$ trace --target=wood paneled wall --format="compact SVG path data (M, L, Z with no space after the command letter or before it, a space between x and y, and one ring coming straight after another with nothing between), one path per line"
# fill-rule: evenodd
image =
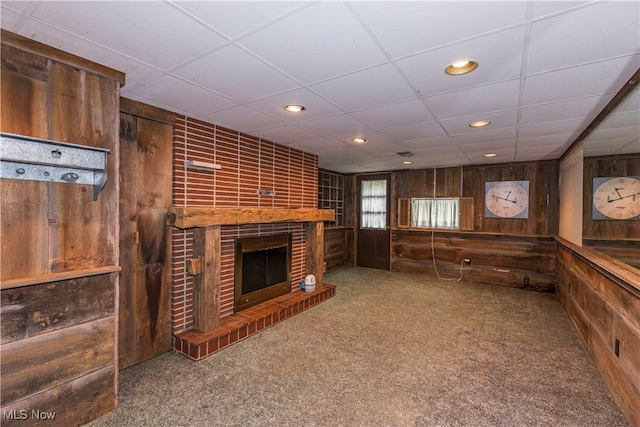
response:
M631 426L640 426L640 286L637 273L609 258L589 249L581 248L559 237L557 247L557 294L573 323L580 338L591 355L618 405Z
M2 338L1 357L3 426L20 422L3 416L13 410L25 410L33 422L31 409L56 413L51 425L81 425L117 407L116 315L117 307L117 273L119 269L118 228L119 168L118 123L119 89L125 78L121 73L2 30L1 131L82 145L109 149L106 185L96 201L92 201L92 186L82 185L2 179L0 192L2 244L0 267L2 291Z

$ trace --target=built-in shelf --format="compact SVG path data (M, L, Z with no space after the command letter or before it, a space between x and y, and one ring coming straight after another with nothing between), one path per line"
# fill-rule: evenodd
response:
M326 222L326 227L336 227L344 225L344 176L340 174L323 170L319 170L318 189L318 209L330 209L335 211L335 219L331 221Z
M106 183L107 175L107 159L108 149L84 146L5 133L0 133L0 178L78 184L87 184L93 186L93 200L95 201Z
M221 165L208 162L201 161L195 160L185 160L185 166L189 169L193 169L209 171L221 170Z

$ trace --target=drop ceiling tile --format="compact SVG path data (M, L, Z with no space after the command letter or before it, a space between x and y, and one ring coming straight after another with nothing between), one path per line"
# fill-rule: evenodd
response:
M640 16L640 1L614 1L595 4L535 22L531 26L531 34L527 64L527 75L574 66L638 52L640 32L638 16Z
M390 2L353 2L353 7L382 43L387 51L395 58L443 45L509 26L525 24L527 2L477 2L471 1L461 2L434 1Z
M448 93L425 98L425 101L430 111L440 120L450 119L460 117L481 114L488 112L514 109L518 107L520 80L512 80L504 82L466 89L455 92Z
M113 50L122 54L162 69L166 69L207 51L226 41L221 37L186 16L164 2L141 2L137 1L119 2L106 1L98 2L89 1L67 2L42 2L33 15L36 18L77 36ZM116 30L112 19L104 19L116 16L118 20Z
M587 118L581 118L569 120L557 121L525 126L521 126L518 130L518 136L522 139L542 136L574 134L580 134L589 124L595 117L595 116Z
M393 143L366 143L361 145L360 149L364 152L377 157L382 156L391 156L394 160L397 156L398 161L399 160L403 159L396 153L404 151L397 144Z
M231 45L217 51L174 71L175 75L198 84L229 97L242 103L291 89L298 86L295 82L262 62L246 52L235 46Z
M288 122L293 123L335 115L344 112L331 103L306 88L300 88L293 90L269 96L247 104L250 106L280 118ZM292 113L285 110L283 107L290 104L297 104L305 106L305 111L298 113Z
M611 140L621 141L625 143L628 143L638 139L640 135L638 126L631 126L627 127L603 128L605 129L598 128L590 133L584 145L592 144L596 145L606 143ZM637 150L640 152L640 145Z
M543 160L554 160L560 157L568 147L560 145L541 145L543 146L529 147L519 147L515 156L514 161L521 162Z
M254 131L255 135L268 140L283 144L289 145L297 141L302 141L316 139L317 135L307 130L294 125L282 125L280 126L272 127Z
M255 130L279 126L285 123L281 120L245 106L237 106L231 108L207 115L202 117L203 120L236 130L240 129L244 132L251 133Z
M415 97L415 93L398 72L391 64L384 64L361 71L339 77L310 86L310 88L321 96L329 100L346 112L350 112L409 99Z
M533 1L533 18L536 20L550 15L554 15L572 10L573 9L583 7L583 5L590 3L594 3L593 0L587 1L582 1L571 0L567 1Z
M528 76L524 84L524 88L522 105L526 106L584 97L607 94L607 103L620 88L623 84L640 66L640 54L632 57L623 57L584 65L536 75ZM610 70L625 70L622 78Z
M522 108L521 110L520 125L527 125L554 121L558 120L565 120L583 117L592 117L598 114L607 104L610 99L604 98L600 95L592 96L565 100L557 102L546 103Z
M535 147L556 147L563 146L566 148L576 139L579 133L575 133L571 134L559 134L539 136L533 137L519 138L518 143L518 149L527 149Z
M515 141L516 137L516 127L511 128L493 129L482 130L476 129L479 132L463 133L450 137L458 144L477 144L495 141Z
M186 1L178 0L172 2L178 7L195 16L200 20L223 34L230 39L236 38L263 26L282 17L308 3L297 1Z
M351 115L364 123L373 129L379 130L390 127L422 123L433 122L433 118L421 100L417 99L404 101L351 113Z
M509 79L519 78L521 73L525 27L518 27L459 43L400 60L397 63L414 87L419 91L421 96L427 96ZM453 62L461 59L473 59L479 62L478 68L469 74L454 76L447 75L444 71L447 66Z
M451 135L479 133L488 130L507 128L516 128L518 117L518 109L504 111L492 112L466 117L444 120L440 122L445 129L447 134ZM485 120L492 122L489 126L480 128L474 128L469 126L470 123Z
M319 2L271 25L243 39L239 43L303 83L311 83L388 61L386 57L342 2Z
M197 118L209 115L214 112L230 108L237 105L237 103L218 94L208 91L203 91L201 88L170 75L166 75L136 87L123 93L123 95L129 96L135 99L144 99L153 105L157 106Z
M1 4L0 15L0 24L2 28L18 34L25 21L21 15L22 11L18 9L11 9L7 8L5 3L8 3L3 1ZM13 2L9 3L17 3L18 6L27 3Z
M454 146L454 142L450 138L446 136L440 137L435 137L401 141L397 142L398 146L399 146L405 151L410 151L415 153L415 150L430 150L443 148L444 149L448 149L453 146Z
M34 6L34 2L24 1L9 1L3 0L1 4L2 14L6 13L10 13L14 16L17 14L21 14L26 12ZM5 20L4 22L5 17L2 15L2 28L10 29L4 26Z
M330 137L350 133L355 136L364 134L365 136L370 130L368 127L352 117L346 114L334 116L297 123L297 125L301 127L309 130L314 133Z
M441 125L435 122L431 122L429 123L421 123L409 125L404 125L378 130L379 134L383 135L390 140L395 141L412 140L440 136L445 136L445 133Z
M361 131L356 134L352 132L348 132L343 134L332 135L332 139L344 145L357 147L368 144L372 144L391 143L392 141L384 135L378 132L371 130ZM367 143L363 144L357 143L352 140L356 137L358 137L367 139Z

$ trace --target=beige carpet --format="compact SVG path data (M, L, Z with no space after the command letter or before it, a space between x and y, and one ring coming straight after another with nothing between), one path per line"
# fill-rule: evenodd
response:
M433 279L421 276L355 268L337 268L327 273L326 282L337 285L335 297L206 359L196 363L170 352L121 372L120 408L89 425L94 426L516 426L627 426L622 415L612 399L555 295L502 287Z

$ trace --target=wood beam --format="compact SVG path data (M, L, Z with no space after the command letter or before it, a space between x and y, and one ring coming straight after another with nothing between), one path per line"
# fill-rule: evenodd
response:
M170 207L166 223L181 229L219 225L228 225L251 224L283 222L302 222L333 221L335 217L334 210L327 209L297 208L290 209L284 208L217 208L195 207Z

